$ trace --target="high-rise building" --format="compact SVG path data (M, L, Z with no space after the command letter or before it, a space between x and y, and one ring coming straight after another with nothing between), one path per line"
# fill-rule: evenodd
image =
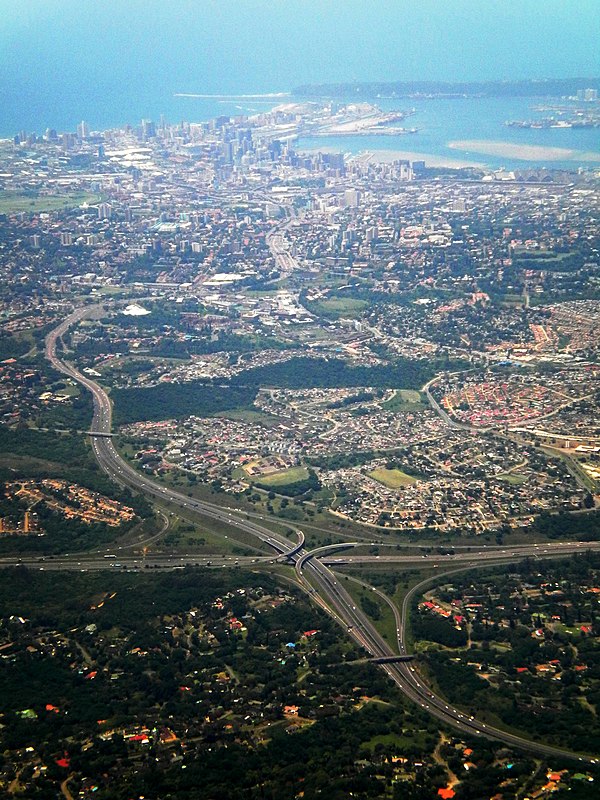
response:
M360 202L360 192L357 190L352 188L348 189L344 192L344 205L347 207L358 207Z
M372 226L366 229L366 243L370 243L377 240L378 236L378 230L377 226Z
M398 166L398 176L400 180L407 180L409 181L414 179L414 175L413 170L409 162L400 162Z
M585 102L596 102L598 99L598 90L593 88L587 88L585 89L581 89L577 91L577 100Z
M88 138L90 132L88 123L82 120L77 126L77 135L80 140L84 140Z
M156 137L156 128L155 123L151 120L142 119L141 127L142 129L142 135L144 139Z
M66 132L60 135L60 141L62 146L67 150L72 149L76 142L76 138L75 134Z
M234 154L234 144L231 140L226 142L224 142L222 146L223 156L225 163L230 164L233 162Z
M110 204L106 203L100 203L98 206L98 219L110 219L112 215L112 208Z

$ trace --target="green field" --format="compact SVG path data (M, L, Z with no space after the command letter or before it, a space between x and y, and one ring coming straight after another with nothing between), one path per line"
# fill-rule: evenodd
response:
M360 581L349 576L344 576L344 585L346 589L368 617L370 617L378 631L395 652L397 650L397 641L395 616L389 605L378 595Z
M407 389L398 389L392 397L382 404L382 408L388 411L402 413L419 410L423 409L423 400L419 391Z
M512 485L521 485L526 482L527 478L523 475L518 473L505 473L497 476L500 480L507 482Z
M501 305L507 307L518 307L523 305L524 299L522 295L519 295L507 293L502 298L500 302Z
M309 476L307 469L301 466L297 466L281 471L266 475L253 476L261 485L265 485L275 487L296 483L302 481L307 480Z
M409 475L398 469L392 469L378 468L369 473L369 476L389 488L394 489L410 485L416 483L417 479Z
M572 254L568 253L558 253L552 250L542 251L538 251L535 255L535 257L531 257L531 251L524 247L515 247L512 255L516 258L524 257L523 260L539 264L543 264L549 262L553 262L562 261L568 258Z
M78 397L82 394L78 386L70 385L66 385L65 388L56 391L56 395L67 397Z
M6 214L24 212L46 212L77 207L86 202L90 204L99 202L100 198L97 195L83 192L66 193L58 196L32 196L15 192L0 191L0 214Z
M314 309L316 313L328 318L353 317L358 316L368 305L367 301L350 298L332 298L330 299L322 300L314 304Z

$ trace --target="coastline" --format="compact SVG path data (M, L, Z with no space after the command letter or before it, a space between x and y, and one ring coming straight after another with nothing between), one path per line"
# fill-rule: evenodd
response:
M428 167L439 168L447 167L455 169L472 167L482 169L488 169L485 164L473 160L440 155L404 150L364 150L357 153L352 153L351 158L382 163L390 163L396 160L424 161ZM306 147L298 148L302 152L310 152L335 153L344 152L343 147L323 146L317 144L313 147Z
M568 148L537 145L520 144L500 141L482 140L457 140L448 142L448 148L468 153L473 152L496 157L527 161L579 161L600 162L600 153L588 151L580 151Z

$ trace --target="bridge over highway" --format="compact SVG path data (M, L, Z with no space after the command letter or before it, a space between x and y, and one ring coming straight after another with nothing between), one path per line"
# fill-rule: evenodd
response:
M576 759L596 763L596 758L587 753L577 753L528 740L486 724L452 706L431 690L411 663L413 655L407 652L405 631L410 599L423 584L419 584L406 595L401 610L382 593L370 586L392 608L396 623L398 652L393 650L342 584L340 577L322 562L327 553L364 546L365 542L348 542L306 551L304 533L296 529L297 540L295 544L281 534L219 505L194 499L141 475L126 462L116 450L112 437L112 411L109 398L104 389L57 355L57 343L62 335L95 307L89 306L75 311L48 334L46 341L46 356L54 368L74 379L93 395L94 414L90 432L93 452L101 467L111 479L153 498L177 506L183 511L230 525L251 535L276 552L268 562L288 561L294 564L297 581L317 604L343 627L354 641L366 650L404 694L436 718L466 734L480 735L542 755ZM450 559L457 569L470 569L479 564L511 563L529 556L550 558L587 549L600 550L600 543L568 542L549 546L540 553L539 545L524 546L505 551L490 550L447 556L434 556L435 563ZM421 560L419 556L395 556L405 562ZM187 559L182 558L176 563L170 562L169 568L181 567ZM69 559L64 568L80 568L76 561ZM105 567L95 553L94 568ZM392 561L393 556L381 556L381 562ZM6 566L12 562L3 558L1 565ZM353 555L352 560L358 562L361 556ZM82 563L84 553L77 557ZM22 559L13 559L12 563L18 563Z

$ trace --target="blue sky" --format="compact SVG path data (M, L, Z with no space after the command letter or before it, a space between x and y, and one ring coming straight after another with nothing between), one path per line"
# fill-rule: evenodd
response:
M284 90L300 82L337 80L434 79L458 80L527 77L593 76L600 73L600 0L345 0L235 0L19 0L0 0L0 84L9 81L34 94L50 82L63 81L74 90L147 86L150 81L175 91L251 91Z
M178 92L225 94L286 91L306 82L432 79L463 80L558 77L597 77L600 73L600 0L345 0L61 0L0 0L0 136L12 135L17 129L42 130L48 125L70 130L82 117L102 127L164 113L172 120L187 114L209 119L222 109L207 102L186 103L173 97Z

